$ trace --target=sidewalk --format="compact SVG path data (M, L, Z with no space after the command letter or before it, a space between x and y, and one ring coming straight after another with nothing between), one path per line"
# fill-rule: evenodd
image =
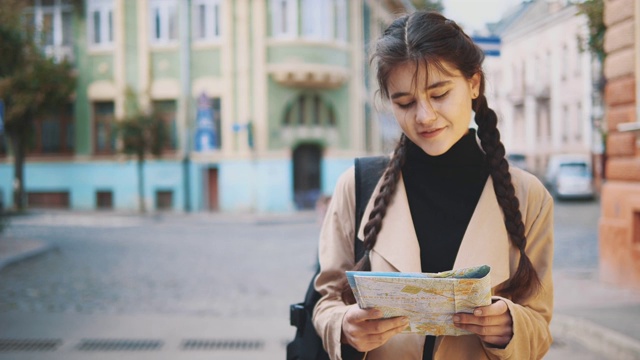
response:
M640 359L640 290L623 289L597 281L597 272L573 272L565 270L554 273L555 309L551 327L555 342L546 359L582 359L575 349L579 348L581 353L598 354L601 358L620 359ZM49 244L38 241L0 237L0 270L9 264L47 252L53 248ZM566 353L572 353L572 357L567 357Z
M640 290L625 289L598 281L598 272L588 273L583 272L555 271L554 276L554 296L555 300L553 321L550 326L555 340L574 341L590 351L597 353L612 359L640 359Z
M40 241L25 239L8 238L0 235L0 270L11 263L26 259L46 252L53 249L53 246L47 243Z

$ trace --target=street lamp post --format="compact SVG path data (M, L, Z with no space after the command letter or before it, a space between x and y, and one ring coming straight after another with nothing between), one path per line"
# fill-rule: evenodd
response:
M190 189L190 157L191 147L190 114L190 94L191 90L190 57L191 46L190 21L191 0L180 1L179 15L180 17L180 77L181 81L180 104L183 133L183 157L182 162L184 194L184 211L188 212L192 211Z

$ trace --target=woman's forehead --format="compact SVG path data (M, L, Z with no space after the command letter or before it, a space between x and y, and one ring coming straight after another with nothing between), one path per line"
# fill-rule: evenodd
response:
M389 90L396 89L408 90L405 88L410 87L415 90L417 84L419 89L423 87L427 88L432 84L448 80L462 76L461 72L458 69L446 62L441 62L438 67L434 64L427 65L423 63L404 62L391 71L389 78L388 86Z

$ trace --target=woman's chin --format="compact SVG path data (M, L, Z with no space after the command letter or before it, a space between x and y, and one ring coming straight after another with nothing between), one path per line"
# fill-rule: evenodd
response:
M430 156L438 156L442 155L448 151L451 147L451 145L443 143L424 143L419 145L422 150L427 154Z

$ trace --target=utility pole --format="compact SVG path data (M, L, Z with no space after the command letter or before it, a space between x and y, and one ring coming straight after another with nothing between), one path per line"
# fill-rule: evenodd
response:
M191 77L190 70L191 48L190 16L191 0L184 0L179 2L180 46L180 72L181 86L179 108L182 121L183 157L182 161L184 193L184 208L185 212L189 212L193 209L191 205L190 172L191 132L190 109Z

